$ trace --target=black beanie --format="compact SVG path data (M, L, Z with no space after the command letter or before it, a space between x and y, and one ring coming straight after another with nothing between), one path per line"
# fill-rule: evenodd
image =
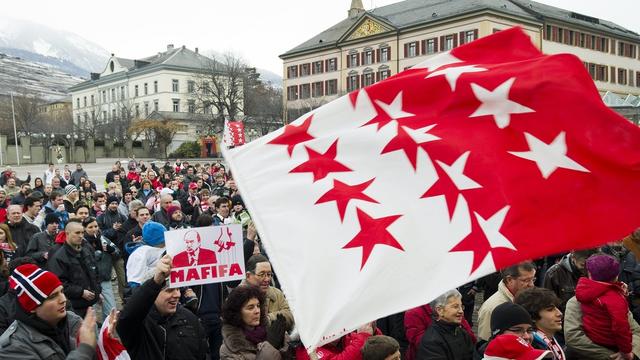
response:
M491 315L490 324L493 337L494 336L508 329L513 326L521 324L533 324L532 319L527 310L520 305L509 302L507 302L497 306L493 311Z
M111 204L113 202L119 203L120 201L118 197L114 195L109 195L107 201L107 205Z

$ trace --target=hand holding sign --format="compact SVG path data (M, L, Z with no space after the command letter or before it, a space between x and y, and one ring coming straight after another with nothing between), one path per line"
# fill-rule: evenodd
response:
M166 279L169 275L171 270L171 264L172 260L169 255L165 255L156 263L156 269L154 277L154 281L159 285L163 284Z

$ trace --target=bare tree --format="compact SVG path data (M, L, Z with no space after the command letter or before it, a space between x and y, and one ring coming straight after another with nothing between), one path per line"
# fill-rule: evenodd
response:
M261 130L262 135L283 126L282 115L282 90L260 81L258 81L245 88L246 99L245 104L248 126L252 125Z
M160 120L144 119L134 121L128 130L129 135L134 139L138 139L141 135L150 142L151 147L155 148L160 147L162 150L166 159L167 155L166 149L173 139L180 126L175 120Z
M210 59L203 61L201 73L195 76L194 86L192 94L195 100L195 104L199 111L209 116L210 120L210 127L217 133L222 132L225 119L236 120L244 116L244 90L243 85L247 77L246 66L243 60L230 53L228 53L220 57L214 56Z

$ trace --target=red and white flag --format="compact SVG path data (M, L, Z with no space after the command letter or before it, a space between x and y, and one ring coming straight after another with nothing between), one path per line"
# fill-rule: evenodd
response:
M227 146L237 146L245 144L244 123L241 121L234 121L230 122L227 120L225 120L225 125L223 139Z
M303 343L309 348L328 341L364 323L426 303L448 290L514 263L572 249L589 248L623 238L640 223L637 207L640 202L640 130L605 106L581 61L573 55L543 55L522 30L516 28L500 32L431 58L394 77L352 93L315 110L277 131L225 154L292 308Z
M98 337L97 346L97 358L100 360L131 360L126 349L122 343L119 340L109 336L109 318L107 317L103 323Z

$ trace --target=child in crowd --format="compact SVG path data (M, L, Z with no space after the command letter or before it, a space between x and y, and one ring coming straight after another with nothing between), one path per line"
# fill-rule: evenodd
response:
M595 254L587 259L586 266L589 278L583 277L579 279L576 289L576 298L580 302L583 315L583 327L586 334L594 343L617 351L624 360L633 360L632 347L632 335L628 318L629 307L626 298L626 285L617 281L620 270L620 265L617 259L611 256L603 254Z

